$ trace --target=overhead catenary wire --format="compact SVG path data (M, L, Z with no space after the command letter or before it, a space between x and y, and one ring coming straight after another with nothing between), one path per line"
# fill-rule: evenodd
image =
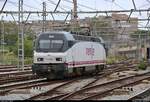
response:
M11 15L12 19L13 17L14 22L18 22L14 19L16 18L14 16L12 12Z
M149 23L150 19L150 15L149 13L147 24L145 26L147 27Z
M0 11L0 15L4 9L5 5L6 7L7 0L5 0L5 1Z
M128 10L109 10L105 11L107 10L103 11L102 10L100 11L101 10L93 11L77 11L77 13L81 13L86 14L87 13L91 14L95 13L93 14L100 13L120 13L131 12L132 9ZM73 12L69 11L60 11L56 12L50 11L46 11L46 13L50 13L61 14L66 14L70 13L70 14ZM150 11L150 9L138 9L136 10L132 11L134 12L146 12ZM40 13L44 13L41 11L23 11L23 13L37 13L35 14ZM18 13L18 11L2 11L2 13Z
M105 13L108 14L106 13L110 13L106 11ZM68 1L70 0L68 0L66 0ZM114 0L113 2L115 2ZM52 1L53 0L51 0L51 1ZM109 0L107 0L107 1L108 1ZM72 1L70 1L70 2L71 2ZM59 12L59 11L58 10L58 12ZM68 12L67 13L68 15ZM96 13L97 13L97 12L96 11ZM99 13L99 12L98 11L98 13Z
M150 3L150 0L145 0L149 3Z
M64 21L64 23L65 23L69 15L69 13L68 13Z
M63 8L63 7L60 6L59 5L60 2L59 2L57 4L53 1L52 0L48 0L51 4L55 5L57 7L61 8L63 10L66 12L66 9ZM50 13L51 16L52 16L53 19L53 23L55 21L55 17L54 16L53 13ZM53 12L57 12L55 11L55 8ZM58 4L58 5L57 5ZM56 8L57 9L57 8Z
M30 8L37 10L41 10L38 8L36 8L24 3L24 7L25 6L29 8ZM18 3L13 1L8 1L8 3L10 3L15 6L18 7Z
M54 10L55 13L59 5L61 0L59 0ZM66 21L69 15L69 12L66 17L64 21L64 24ZM53 19L53 22L55 20L53 14L51 14ZM54 22L53 23L54 23Z
M38 5L42 3L37 0L34 0L34 2Z
M55 1L50 0L48 0L49 2L56 6L58 5L54 2ZM59 8L60 8L65 11L67 10L62 7L60 5Z
M31 14L32 13L29 13L24 23L26 23L28 20Z
M135 9L131 9L131 11L128 17L127 22L130 22L130 20L129 20L134 10Z
M136 10L136 5L134 0L132 0L133 5L135 10Z
M100 13L105 13L106 14L114 12L116 11L116 13L120 12L118 13L125 12L126 12L126 10L119 10L121 11L117 10L110 10L103 12L104 11L99 11L95 10L94 12L90 12L89 10L89 12L87 11L83 12L85 11L81 12L83 11L79 12L76 13L95 13L97 14ZM54 12L50 12L48 13L55 14L53 13L57 14L61 13L64 14L62 13L69 14L70 14L70 11L66 11L64 12L60 11L56 11ZM40 12L36 11L32 11L34 12L30 11L28 13L42 13L39 11ZM137 10L134 12L138 11L136 12L143 12L145 11L141 11L144 9L139 9L139 11ZM127 11L130 12L131 14L132 9L130 10ZM110 1L114 3L117 1ZM57 5L54 1L53 3L54 5L54 2L56 6ZM93 9L94 11L94 9L90 7L89 9ZM77 3L81 6L82 4ZM53 1L53 0L47 0L49 1ZM66 1L70 1L68 0L63 0ZM13 14L16 12L12 12ZM38 0L36 1L40 2ZM9 12L10 11L6 12L9 13ZM24 13L26 12L27 14L26 10ZM70 2L72 2L71 0ZM43 0L41 0L41 1L42 1ZM110 0L107 0L108 1ZM149 1L150 0L148 0L148 1ZM8 0L8 2L9 2L9 1ZM12 0L12 2L13 2L13 1ZM59 4L59 6L60 6L60 5ZM31 7L32 7L32 6L31 5ZM149 10L148 9L148 11L149 11ZM111 12L111 11L112 11L113 12ZM4 13L4 12L3 11L3 13ZM130 20L129 19L129 21L130 21ZM106 0L105 0L105 1L106 1Z
M54 13L56 11L59 5L61 0L59 0L54 10Z
M147 11L146 12L150 10L146 9L145 10L145 11L141 11L145 9L139 9L139 11L137 9L135 4L134 9L133 11L133 9L129 10L119 10L121 11L117 10L113 10L103 11L99 11L95 9L95 10L93 8L91 9L91 6L90 8L89 7L84 5L84 7L81 3L79 6L81 6L85 8L89 8L88 9L93 10L95 11L91 12L89 11L85 11L77 12L78 13L92 13L90 14L94 13L98 14L99 13L106 13L104 14L108 15L108 13L112 13L113 12L117 13L120 12L118 13L126 12L130 12L129 16L128 17L127 21L130 21L130 18L133 12L143 12ZM53 4L57 7L53 10L55 11L46 11L46 13L50 13L52 16L54 21L55 19L55 17L54 19L53 14L67 14L66 19L65 17L65 21L66 21L70 13L70 11L66 11L66 9L65 9L60 6L59 7L60 0L59 0L57 4L55 2L51 3ZM29 13L27 14L38 13L42 13L42 11L25 11L22 13ZM65 11L66 12L58 11L57 10L58 7ZM144 19L147 20L148 20L147 25L144 27L147 28L149 23L149 16L148 19ZM12 14L16 13L16 11L13 12L12 10ZM122 33L123 35L123 31L124 32L126 28L124 28ZM117 5L115 1L113 1L115 5ZM33 7L28 5L29 8L31 8ZM1 13L7 13L5 12L10 13L8 12L10 11L6 12L8 11L4 12ZM53 0L49 0L47 1L51 1ZM70 0L66 0L64 1L68 1ZM121 6L120 8L122 8ZM29 18L28 16L27 18Z
M72 7L68 5L63 5L65 4L64 1L65 0L61 0L60 4L58 5L61 6L63 8L70 10ZM56 3L55 2L55 4L56 4Z
M149 3L144 3L146 4L143 4L138 7L136 7L140 9L144 7L145 9L145 7L150 5Z
M116 4L115 0L110 1L108 0L104 0L107 2L113 3L114 4L120 8L124 10L126 9L124 8L117 3Z
M93 10L97 10L98 9L92 8L91 7L78 3L77 4L77 5L85 8ZM65 1L73 4L73 2L69 0L63 0Z

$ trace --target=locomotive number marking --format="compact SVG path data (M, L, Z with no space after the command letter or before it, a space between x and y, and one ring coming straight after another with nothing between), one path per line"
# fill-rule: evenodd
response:
M94 48L86 48L86 55L90 56L89 55L95 56L94 55Z

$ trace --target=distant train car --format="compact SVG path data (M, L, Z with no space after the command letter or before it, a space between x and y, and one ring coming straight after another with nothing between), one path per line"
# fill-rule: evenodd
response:
M106 54L104 46L104 43L101 38L91 37L92 36L87 36L72 34L68 32L64 32L62 31L60 32L49 32L41 33L37 38L35 43L34 58L34 62L32 66L32 70L34 74L36 73L37 75L41 77L45 77L49 79L61 78L78 75L82 75L90 72L91 73L95 72L95 73L100 71L105 67L106 61Z

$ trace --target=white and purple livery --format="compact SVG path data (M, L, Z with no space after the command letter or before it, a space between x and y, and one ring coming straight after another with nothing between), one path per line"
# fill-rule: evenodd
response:
M56 31L54 32L49 32L41 33L37 38L35 43L34 58L34 64L32 65L32 69L33 73L35 73L39 76L49 78L47 79L62 78L70 76L79 75L88 73L92 73L101 71L104 67L106 63L106 52L104 46L103 40L101 38L95 37L72 34L68 32L60 31Z

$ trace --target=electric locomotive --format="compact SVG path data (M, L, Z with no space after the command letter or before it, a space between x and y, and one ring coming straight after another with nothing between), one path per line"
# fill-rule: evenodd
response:
M97 37L79 35L75 34L71 34L70 32L60 31L54 31L52 32L46 32L39 34L35 42L34 59L32 67L32 72L37 75L41 77L45 77L48 79L58 79L66 77L74 76L79 75L83 75L87 73L96 73L100 71L105 67L106 61L106 52L104 47L104 43L102 39Z

